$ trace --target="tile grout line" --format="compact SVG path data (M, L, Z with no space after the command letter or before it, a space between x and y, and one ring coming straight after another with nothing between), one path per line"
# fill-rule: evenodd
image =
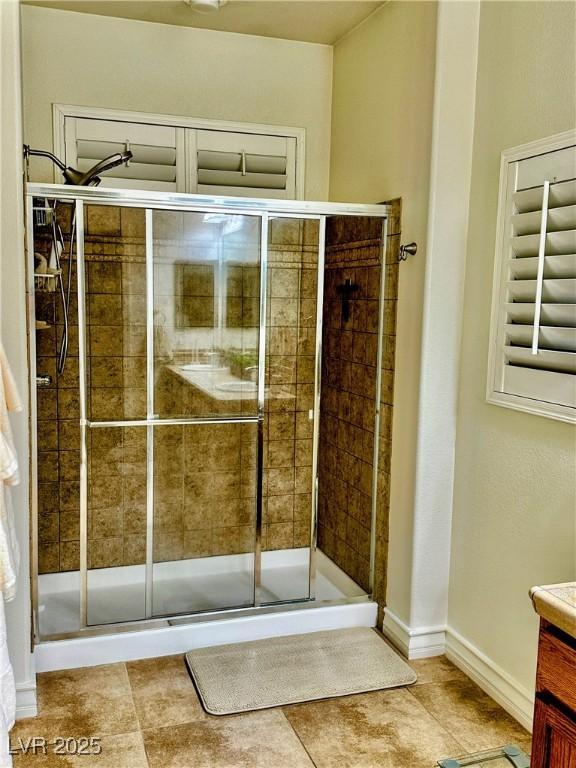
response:
M444 731L446 731L462 749L466 749L460 741L448 726L444 723L431 711L427 708L425 704L421 702L408 687L408 692L419 705L423 708L425 712L433 718L440 726ZM435 684L437 683L424 683L419 685L426 685Z
M129 686L131 699L133 704L134 712L138 728L137 732L140 736L147 768L150 768L150 765L146 748L142 726L136 705L136 701L134 696L134 692L131 681L126 662L122 662L124 667Z
M279 707L280 711L301 745L308 757L310 761L314 768L318 768L318 766L304 743L301 738L298 732L294 727L284 711L283 707Z

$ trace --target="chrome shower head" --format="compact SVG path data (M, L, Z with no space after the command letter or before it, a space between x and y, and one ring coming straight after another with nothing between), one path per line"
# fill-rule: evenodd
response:
M113 168L128 162L134 156L131 151L127 150L123 152L114 154L100 161L86 172L83 174L78 171L74 171L74 180L70 181L67 178L67 183L72 183L81 186L97 186L101 181L99 174L103 173ZM67 169L68 172L73 169ZM63 172L66 177L66 173Z
M52 161L60 170L65 180L65 184L80 186L96 186L100 184L101 180L98 174L109 170L117 166L127 162L133 157L133 153L128 150L121 153L114 154L100 161L87 171L83 172L67 166L52 153L44 150L35 150L24 144L24 154L25 158L32 156L39 156L46 157Z

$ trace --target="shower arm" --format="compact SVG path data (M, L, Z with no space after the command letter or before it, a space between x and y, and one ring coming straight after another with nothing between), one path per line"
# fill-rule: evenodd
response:
M81 179L85 175L75 169L67 166L55 155L47 150L33 149L28 145L24 145L24 157L27 161L30 156L46 157L52 161L52 163L58 167L64 177L66 184L72 184L76 185Z
M59 158L49 151L43 150L32 149L29 145L24 145L24 158L27 159L31 156L40 156L49 158L63 173L66 169L66 166Z
M133 156L132 152L128 150L121 153L117 153L103 159L87 171L83 172L67 166L57 157L49 151L33 149L28 145L24 145L24 156L27 160L30 156L39 156L48 158L59 168L67 184L79 186L99 186L101 179L98 174L129 161Z

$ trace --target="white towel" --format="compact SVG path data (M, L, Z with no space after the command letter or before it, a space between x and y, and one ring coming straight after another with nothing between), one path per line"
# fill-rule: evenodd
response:
M0 768L4 768L12 765L9 749L9 732L14 725L16 702L14 677L8 654L6 635L6 628L4 608L4 601L0 598Z
M19 549L14 527L12 508L8 486L17 485L19 480L18 464L8 415L9 411L18 411L22 408L14 380L8 364L4 350L0 342L0 591L6 601L14 597L16 589L16 582L19 563Z
M4 610L4 600L12 599L15 594L19 560L19 549L15 533L9 486L19 483L18 464L8 415L9 411L18 411L22 408L13 377L9 367L3 347L0 342L0 596L0 768L12 765L9 749L9 732L14 725L16 692L13 672L8 653L6 624Z

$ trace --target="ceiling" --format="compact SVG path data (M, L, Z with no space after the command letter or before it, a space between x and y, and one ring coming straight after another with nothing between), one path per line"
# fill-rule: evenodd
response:
M194 12L183 0L23 0L24 4L99 15L176 25L326 44L333 44L383 4L382 0L375 1L353 0L231 0L219 10L209 13Z

